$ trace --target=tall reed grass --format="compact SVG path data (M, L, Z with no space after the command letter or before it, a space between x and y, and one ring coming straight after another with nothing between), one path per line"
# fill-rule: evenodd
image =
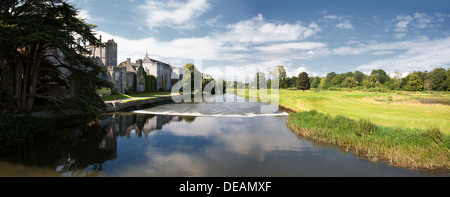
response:
M379 126L367 120L354 120L341 115L334 116L328 115L313 110L304 112L296 113L291 114L288 120L288 126L297 134L303 137L319 141L333 144L345 147L366 158L373 161L383 161L395 166L400 166L415 169L450 169L450 137L444 134L437 128L419 129Z

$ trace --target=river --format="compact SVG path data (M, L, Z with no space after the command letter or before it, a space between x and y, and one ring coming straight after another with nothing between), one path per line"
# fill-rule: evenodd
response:
M146 109L122 113L104 114L97 125L89 125L74 120L50 125L44 131L20 145L9 150L0 151L0 176L16 177L45 176L68 177L81 176L124 177L192 177L254 177L353 176L449 176L448 172L436 172L412 171L402 168L389 166L382 162L376 163L366 160L335 146L312 142L297 136L286 126L287 113L280 111L272 113L260 113L260 107L269 104L250 102L221 102L203 103L182 103L166 104Z

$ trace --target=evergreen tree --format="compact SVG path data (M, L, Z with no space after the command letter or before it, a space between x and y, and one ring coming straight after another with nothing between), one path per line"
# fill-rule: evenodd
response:
M309 90L310 88L310 79L307 73L305 72L301 72L303 73L300 73L297 79L297 89L305 91L305 90Z
M0 4L0 63L0 71L7 70L11 76L7 78L16 104L12 107L17 111L31 111L37 98L45 99L51 102L59 103L66 108L80 109L90 117L99 115L98 109L104 107L104 103L96 93L96 89L104 87L112 87L111 83L97 77L101 73L106 74L106 70L85 56L89 52L75 40L80 39L88 42L93 45L100 46L101 42L95 36L93 32L95 25L87 24L77 17L77 10L71 5L62 0L2 0ZM74 95L64 100L56 99L43 90L50 83L64 86Z

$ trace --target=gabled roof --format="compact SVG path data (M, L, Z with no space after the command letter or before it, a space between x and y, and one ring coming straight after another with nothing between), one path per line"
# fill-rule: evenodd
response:
M148 52L146 52L146 55L143 60L142 63L151 63L152 61L148 56Z
M170 64L169 64L155 60L148 57L148 52L146 52L146 55L142 61L143 65L145 63L151 63L153 62L161 64L165 66L171 67Z

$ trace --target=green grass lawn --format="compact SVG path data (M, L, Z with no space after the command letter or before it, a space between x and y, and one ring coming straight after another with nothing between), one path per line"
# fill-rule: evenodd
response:
M323 113L333 115L342 115L354 119L366 119L381 125L397 127L420 128L427 128L436 127L440 128L443 133L450 135L450 105L446 104L450 102L450 94L445 92L440 92L431 94L425 93L406 92L386 93L377 93L337 91L308 91L281 89L279 94L280 98L280 104L295 110L301 111L316 110ZM440 104L429 104L432 99L439 101ZM251 90L250 94L256 94L256 90Z

